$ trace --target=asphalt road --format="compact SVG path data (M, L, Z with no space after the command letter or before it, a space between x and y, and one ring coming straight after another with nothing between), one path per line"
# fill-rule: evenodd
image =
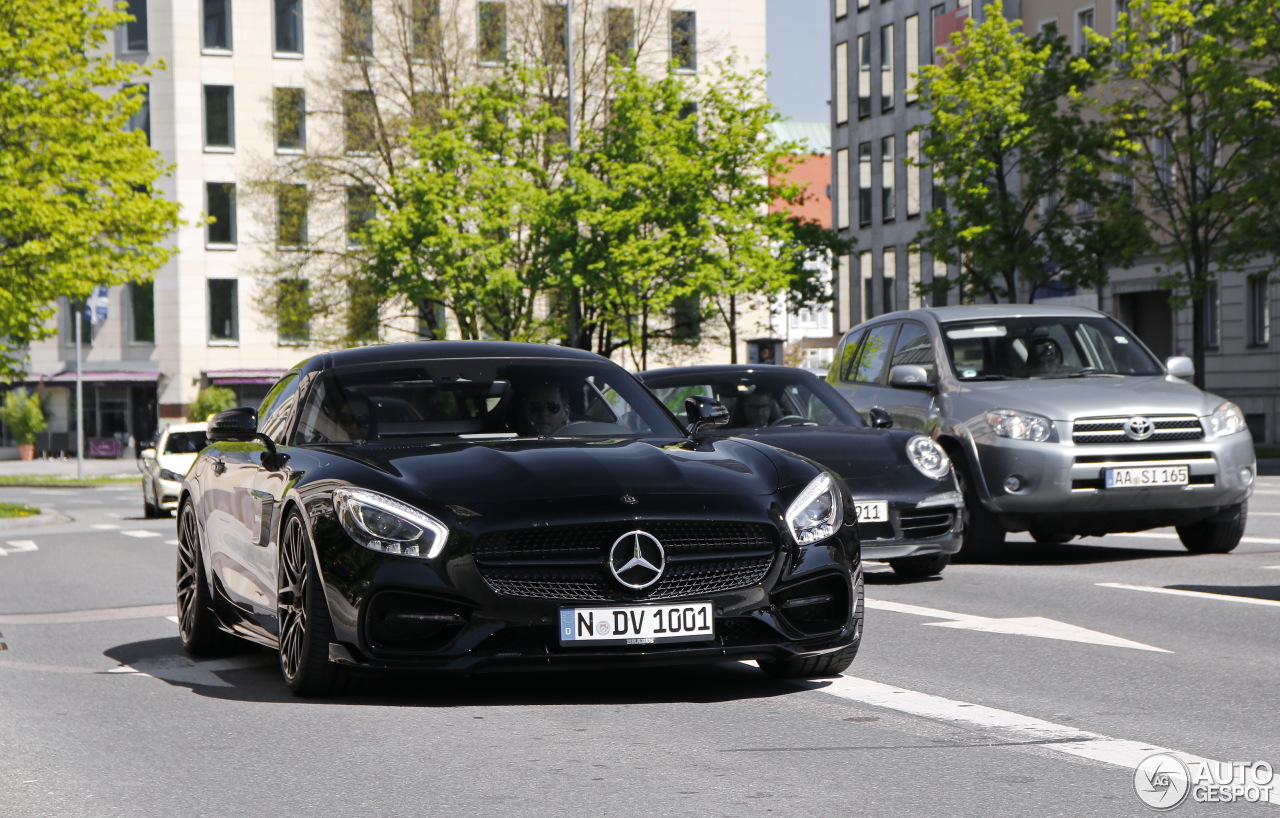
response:
M739 663L688 671L504 676L471 680L380 679L342 700L298 701L286 694L272 653L254 648L227 658L195 662L182 654L173 617L174 522L142 519L139 488L0 489L0 502L25 502L58 512L52 523L0 530L0 816L359 815L363 816L764 815L1092 816L1152 814L1135 793L1135 769L1157 751L1224 762L1280 764L1276 635L1280 630L1280 478L1263 477L1251 506L1247 538L1233 555L1188 556L1170 529L1045 547L1014 534L1022 546L997 563L952 565L938 580L900 583L886 566L870 565L866 633L862 652L844 678L781 684ZM1277 815L1280 794L1267 804L1184 802L1177 815Z

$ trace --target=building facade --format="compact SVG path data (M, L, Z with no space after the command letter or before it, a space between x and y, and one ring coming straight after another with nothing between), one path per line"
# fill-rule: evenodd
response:
M889 311L927 305L912 285L946 276L946 267L911 250L911 242L923 226L924 214L938 202L928 170L911 164L921 158L919 140L910 130L928 123L927 113L920 108L912 78L971 16L980 20L986 9L978 0L832 0L832 221L844 237L857 239L857 253L840 260L836 274L835 337L863 320ZM1247 272L1222 274L1206 302L1206 388L1241 405L1256 443L1280 440L1280 354L1270 336L1276 305L1274 288ZM1159 357L1192 353L1192 309L1174 311L1159 284L1159 260L1141 257L1130 268L1112 270L1109 283L1099 290L1064 294L1065 303L1101 309L1125 322ZM1005 15L1022 20L1027 35L1054 25L1075 48L1082 48L1088 28L1109 36L1127 0L1008 0ZM944 305L946 297L933 299L933 305Z

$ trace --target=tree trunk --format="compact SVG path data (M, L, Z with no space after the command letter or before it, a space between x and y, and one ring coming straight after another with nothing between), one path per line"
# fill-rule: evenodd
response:
M736 295L729 295L729 302L728 331L731 358L731 364L738 364L738 356L736 322Z

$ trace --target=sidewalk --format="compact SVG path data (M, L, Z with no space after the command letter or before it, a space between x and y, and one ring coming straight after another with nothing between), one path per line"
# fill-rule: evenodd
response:
M77 460L73 457L65 460L38 458L32 461L10 460L0 460L0 476L24 475L60 476L75 479L78 474ZM83 461L83 474L85 478L107 476L136 477L140 475L136 460L132 458L107 459L86 457Z

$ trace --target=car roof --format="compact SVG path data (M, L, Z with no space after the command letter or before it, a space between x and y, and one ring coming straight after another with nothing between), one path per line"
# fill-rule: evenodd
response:
M887 320L930 317L938 323L946 323L965 320L999 319L1026 316L1088 317L1109 316L1101 311L1084 307L1064 305L1060 306L1040 304L993 304L991 305L970 305L922 308L892 312L880 316L863 323L881 323Z
M173 423L168 425L165 429L166 432L178 432L201 431L206 431L208 426L207 422L202 421L200 422L193 422Z
M657 378L673 375L729 375L738 376L758 373L763 374L772 374L793 373L799 378L806 376L818 378L816 374L809 371L783 365L767 364L727 364L717 365L712 364L676 367L671 367L644 371L636 374L642 379Z
M549 344L483 341L423 341L372 345L326 352L303 361L294 368L309 371L322 369L408 361L479 358L533 358L602 362L609 362L606 358L585 350Z

